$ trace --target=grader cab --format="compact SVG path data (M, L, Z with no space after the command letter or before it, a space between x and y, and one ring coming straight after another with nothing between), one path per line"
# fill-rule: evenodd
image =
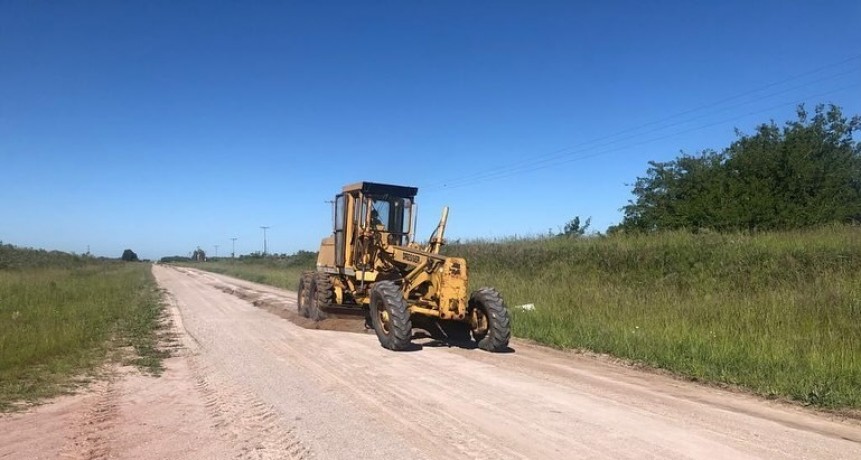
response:
M494 288L481 288L468 295L468 273L465 259L441 255L449 208L444 208L441 220L427 243L423 245L416 243L414 238L416 217L415 198L418 188L365 182L345 186L333 202L333 234L322 241L317 262L317 271L303 273L298 286L298 310L301 315L318 320L324 319L327 310L334 306L362 308L384 348L403 351L411 346L413 321L438 329L449 338L474 340L480 348L490 351L502 351L507 349L510 336L510 324L508 312L500 294Z

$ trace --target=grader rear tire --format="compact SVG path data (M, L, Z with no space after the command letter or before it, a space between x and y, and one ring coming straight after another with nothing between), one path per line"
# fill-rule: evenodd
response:
M321 321L327 318L324 309L332 305L334 301L334 286L328 274L318 272L313 275L312 288L310 293L309 312L309 317L316 321Z
M304 272L300 278L297 290L297 310L300 316L308 318L310 315L309 306L311 302L310 294L311 286L313 282L313 272Z
M375 283L371 291L369 307L372 325L381 344L385 348L396 351L407 350L411 345L412 324L410 318L410 313L400 287L392 281L380 281Z
M483 325L482 329L473 329L473 336L477 343L479 348L492 352L499 352L507 350L510 337L510 320L507 309L501 296L495 288L482 288L472 293L469 300L469 309L475 313L479 319L479 323Z

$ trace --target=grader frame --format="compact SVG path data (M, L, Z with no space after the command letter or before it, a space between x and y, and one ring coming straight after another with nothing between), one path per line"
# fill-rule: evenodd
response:
M507 348L510 335L508 312L499 293L493 288L482 288L468 296L468 274L466 261L462 258L441 255L449 208L444 208L440 222L426 245L415 243L416 204L417 188L367 182L346 185L333 201L333 234L322 241L315 272L304 273L299 283L299 311L302 315L320 320L332 306L350 306L364 309L370 326L374 328L383 347L395 350L409 348L411 341L412 320L435 325L446 336L456 339L472 338L482 348L492 351L501 351Z

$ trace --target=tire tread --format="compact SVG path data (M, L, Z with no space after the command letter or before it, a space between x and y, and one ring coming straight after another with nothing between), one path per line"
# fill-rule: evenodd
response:
M399 286L391 281L379 281L374 284L371 293L371 312L374 328L382 346L390 350L399 351L408 349L411 345L412 326L409 309ZM383 332L382 327L375 318L376 301L379 297L382 302L383 307L387 309L390 319L388 336Z
M502 296L496 289L488 287L483 287L472 293L469 300L469 308L482 308L487 316L488 324L488 329L486 334L481 337L475 337L478 341L478 347L487 351L494 352L499 352L507 350L511 335L510 322L510 318Z

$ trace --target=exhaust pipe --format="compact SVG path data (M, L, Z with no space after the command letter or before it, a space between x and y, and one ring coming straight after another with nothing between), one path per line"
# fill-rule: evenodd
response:
M435 254L439 254L441 248L444 243L443 239L447 223L448 214L449 210L448 205L443 208L441 219L439 224L438 229L431 243L431 252Z

